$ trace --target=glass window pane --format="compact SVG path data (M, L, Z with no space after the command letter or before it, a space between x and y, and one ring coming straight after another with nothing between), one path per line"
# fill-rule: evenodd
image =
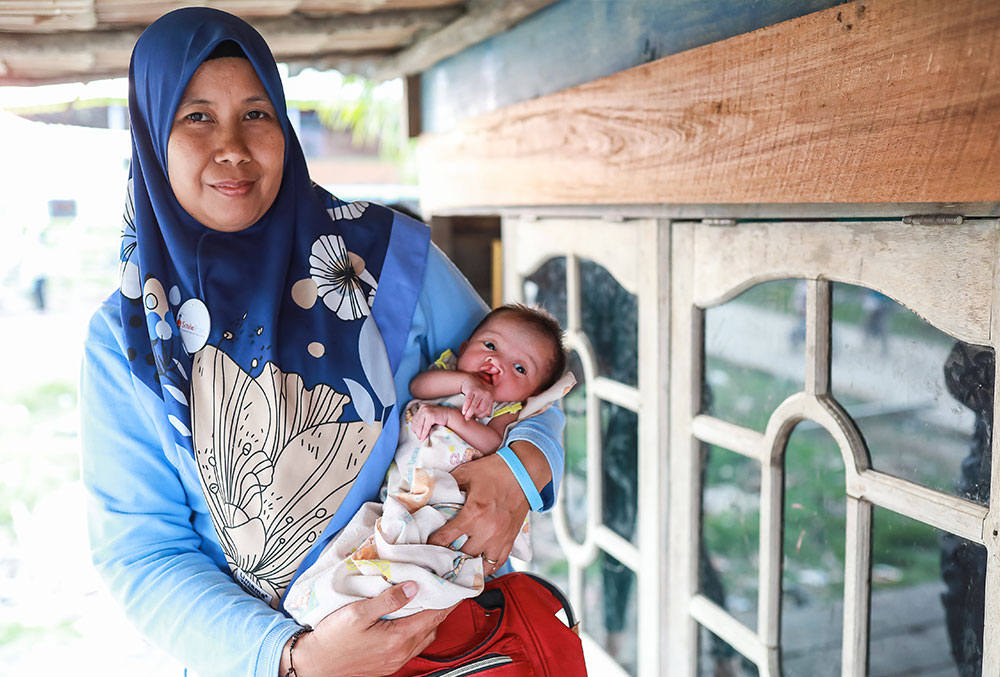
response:
M638 500L637 453L638 418L635 412L605 401L600 402L603 464L602 465L603 509L602 522L620 536L638 545L636 529Z
M572 538L578 543L583 543L586 537L586 527L588 506L587 499L587 443L586 402L587 384L578 354L572 351L568 363L577 380L577 386L562 400L566 421L564 430L565 470L560 492L568 527Z
M842 644L844 554L846 522L846 491L844 467L839 449L828 433L814 424L803 422L797 426L790 437L785 453L784 518L781 625L781 654L783 677L839 677Z
M705 472L702 493L702 536L699 557L699 589L701 593L723 608L751 629L756 629L758 604L760 473L760 465L756 461L714 445L706 445Z
M879 292L851 285L836 283L833 287L832 392L856 422L866 441L874 469L953 495L959 495L985 505L989 495L989 450L991 442L994 356L991 348L959 342L928 324L912 312Z
M584 259L580 263L581 311L581 328L588 338L594 350L599 375L633 386L637 386L638 358L637 352L638 344L637 297L623 288L609 272L597 263Z
M592 638L631 675L636 675L637 651L637 631L636 574L612 556L602 551L595 562L584 571L585 607L583 618L584 631Z
M945 675L957 677L980 677L982 670L986 552L984 547L886 509L875 507L873 511L873 533L870 674L874 677L894 675Z
M804 388L804 337L805 283L800 280L783 279L757 284L726 303L706 309L705 316L703 411L720 419L763 432L770 415L781 401Z
M759 672L756 666L750 661L736 652L729 644L703 627L699 627L699 638L698 669L697 673L699 677L759 677Z
M537 305L545 309L554 316L563 328L567 329L566 282L566 257L555 257L547 261L542 265L531 275L526 278L523 285L525 303L529 305Z

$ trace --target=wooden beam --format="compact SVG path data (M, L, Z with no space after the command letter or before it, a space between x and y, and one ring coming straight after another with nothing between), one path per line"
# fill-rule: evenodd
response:
M338 36L385 30L423 28L437 29L447 25L463 14L460 7L442 7L358 15L340 15L318 18L293 15L277 19L251 19L250 23L269 41L281 38L307 36L311 38L322 37L331 43L328 52L336 52ZM77 52L130 51L145 26L134 26L114 30L72 31L53 34L0 33L0 52L7 57L42 57Z
M552 95L521 103L464 123L453 133L422 138L418 153L424 212L488 205L851 203L997 202L1000 196L1000 3L991 0L870 0L846 4L655 61Z
M529 15L557 1L553 0L470 0L467 14L401 52L376 73L376 78L382 80L423 71L436 63L492 36L508 30Z
M406 138L417 138L422 132L422 114L421 73L416 73L405 76L404 81L405 120Z

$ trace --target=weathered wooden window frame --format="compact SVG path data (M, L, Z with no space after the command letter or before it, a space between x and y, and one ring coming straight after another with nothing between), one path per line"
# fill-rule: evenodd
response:
M830 394L831 281L875 288L914 310L935 326L959 339L997 349L1000 332L1000 229L996 220L982 218L959 225L919 226L898 221L711 223L661 219L540 218L510 215L503 222L505 298L521 300L523 280L549 257L567 256L568 345L580 353L588 379L588 511L585 543L573 543L559 507L555 516L558 537L570 564L570 596L579 608L582 596L582 572L601 549L609 551L637 574L639 624L638 675L696 675L699 624L723 639L757 665L761 677L780 676L780 635L783 456L788 437L798 422L810 419L833 435L845 461L847 505L842 674L851 677L867 674L870 589L872 506L880 506L987 547L986 628L1000 627L999 510L955 497L871 469L866 446L854 422ZM807 283L805 388L776 407L763 434L700 413L704 311L765 280L802 277ZM702 443L718 444L760 462L761 469L758 629L753 631L698 591L701 456L697 451ZM635 390L596 375L587 358L588 344L580 332L578 261L584 257L605 266L638 300L640 382ZM639 413L638 548L600 524L600 448L596 407L601 398ZM625 674L592 640L585 639L593 669L603 674ZM983 674L1000 674L1000 640L985 632ZM1000 482L1000 456L994 435L990 485Z

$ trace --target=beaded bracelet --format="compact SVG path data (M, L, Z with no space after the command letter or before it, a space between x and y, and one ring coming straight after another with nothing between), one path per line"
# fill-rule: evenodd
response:
M528 501L531 510L536 512L542 509L543 502L539 493L533 482L516 453L508 446L504 446L496 452L505 462L518 482Z
M291 642L289 646L289 667L283 677L298 677L293 661L293 652L299 639L304 635L312 631L312 628L305 627L298 630L291 636Z

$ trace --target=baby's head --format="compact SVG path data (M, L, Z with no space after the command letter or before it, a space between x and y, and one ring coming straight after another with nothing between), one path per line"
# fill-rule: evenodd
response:
M509 304L493 310L476 328L468 340L462 344L458 358L458 370L476 374L483 382L492 386L495 400L501 402L522 401L552 386L566 370L567 359L562 343L562 330L556 320L543 311L516 304Z

